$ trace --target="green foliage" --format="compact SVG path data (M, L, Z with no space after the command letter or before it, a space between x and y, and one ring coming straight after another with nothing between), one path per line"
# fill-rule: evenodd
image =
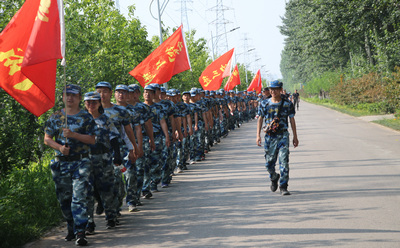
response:
M292 0L287 2L285 15L283 19L283 24L280 28L282 34L286 36L284 49L280 66L284 82L292 83L306 83L328 71L337 71L347 73L353 77L359 77L372 71L385 75L393 71L394 67L400 64L400 52L398 48L400 41L400 25L398 21L400 16L400 10L398 0L378 1L370 0Z
M0 89L0 169L0 180L13 168L23 169L32 161L37 161L42 156L43 150L43 138L42 122L32 114L30 113L4 91L5 90Z
M358 104L368 103L372 103L381 102L385 100L384 85L379 74L375 73L369 73L360 78L347 80L343 80L334 87L331 92L331 98L336 102L340 104L344 104L354 106Z
M13 247L20 246L33 239L38 237L46 230L50 227L59 224L62 217L58 202L55 194L54 185L48 165L50 160L48 155L41 163L35 164L26 169L15 169L0 181L0 238L1 236L0 247Z
M396 67L395 71L390 76L386 77L383 79L385 83L386 87L385 88L385 93L388 104L390 109L392 109L396 110L399 115L400 113L400 67Z
M308 94L316 95L317 93L318 95L321 90L328 92L339 82L340 82L341 74L337 72L333 72L329 71L322 73L320 77L315 77L305 84L304 89Z

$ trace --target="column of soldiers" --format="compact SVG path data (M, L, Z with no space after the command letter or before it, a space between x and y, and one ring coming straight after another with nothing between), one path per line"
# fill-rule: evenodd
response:
M178 89L166 89L157 84L149 84L143 90L137 85L117 85L114 90L115 103L110 102L114 92L109 82L99 82L95 87L97 91L85 93L83 97L85 109L80 108L82 93L78 85L68 85L62 94L66 108L53 114L45 124L45 144L56 150L56 157L50 166L56 186L56 192L64 217L68 224L66 241L76 240L76 244L82 246L87 245L86 235L95 234L94 212L101 214L105 212L106 228L111 229L118 225L124 199L130 212L139 211L143 199L150 199L159 187L168 188L175 174L186 171L189 165L205 160L207 153L211 151L212 147L226 137L230 131L255 118L259 100L253 92L240 92L219 90L209 91L196 88L181 93ZM139 101L142 94L144 102ZM96 201L97 208L93 209Z

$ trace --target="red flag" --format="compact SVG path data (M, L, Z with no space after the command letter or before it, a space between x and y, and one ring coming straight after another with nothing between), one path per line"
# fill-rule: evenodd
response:
M191 69L189 58L185 43L182 28L182 24L174 33L129 73L138 80L142 87L152 83L162 84L170 80L172 76L184 71Z
M248 91L256 91L257 95L258 94L262 91L262 84L260 70L258 70L252 81L247 90Z
M55 0L26 0L22 7L14 16L0 35L0 87L2 88L29 111L35 115L39 116L54 106L55 100L55 90L56 68L57 59L62 59L61 44L61 35L59 3ZM61 0L60 8L62 11L62 2Z
M231 59L233 54L234 49L231 49L231 50L221 56L210 64L202 73L199 79L199 81L201 85L204 90L216 90L220 88L222 83L223 78L229 76Z
M235 67L233 71L224 88L225 91L233 90L236 85L240 85L241 84L240 79L238 67L236 64Z

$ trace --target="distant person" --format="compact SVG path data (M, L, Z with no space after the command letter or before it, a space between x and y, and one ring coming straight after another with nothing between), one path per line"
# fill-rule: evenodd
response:
M289 117L293 135L293 144L295 148L297 147L299 142L297 136L296 126L294 117L295 113L294 107L292 103L281 95L282 87L283 83L276 80L270 83L271 98L261 101L258 111L257 137L256 141L258 146L261 146L261 138L260 134L263 124L264 119L267 128L264 128L265 134L265 144L264 144L266 164L267 169L270 175L271 185L270 187L272 192L276 191L278 187L278 180L281 194L284 195L291 195L288 190L289 172L289 142L288 121ZM276 173L275 168L276 162L279 157L280 170L280 174Z
M299 94L297 89L296 89L292 96L293 98L293 104L295 108L297 108L298 111L299 109L300 96Z

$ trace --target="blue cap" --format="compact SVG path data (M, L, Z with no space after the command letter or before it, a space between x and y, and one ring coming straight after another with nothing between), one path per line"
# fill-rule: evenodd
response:
M111 84L107 82L103 81L98 83L97 84L95 88L96 88L96 89L101 87L110 88L108 89L112 90Z
M181 94L180 90L176 89L175 88L176 94Z
M144 88L144 90L147 90L156 91L156 89L153 84L148 84L150 85L146 85Z
M84 101L91 100L101 100L100 94L96 92L89 92L85 94L84 97Z
M197 96L195 95L199 93L198 92L197 88L192 88L190 91L191 96Z
M283 83L277 80L273 80L275 81L271 81L269 84L269 88L281 88L283 87Z
M81 92L81 87L75 84L69 84L64 88L64 92L72 94L80 94Z
M176 90L175 89L171 89L169 90L165 93L169 96L176 96Z
M151 83L153 84L148 84L153 86L155 90L160 90L160 85L155 83Z
M215 96L214 91L211 91L209 95L212 96L214 96L214 94Z
M187 94L191 94L190 91L184 91L182 94L182 95Z
M132 84L128 86L129 90L129 92L133 92L138 91L140 92L140 86L136 84Z
M165 87L160 87L161 94L162 93L167 93L167 91Z
M121 85L117 85L115 89L116 90L122 90L129 91L129 90L128 86L120 84Z

